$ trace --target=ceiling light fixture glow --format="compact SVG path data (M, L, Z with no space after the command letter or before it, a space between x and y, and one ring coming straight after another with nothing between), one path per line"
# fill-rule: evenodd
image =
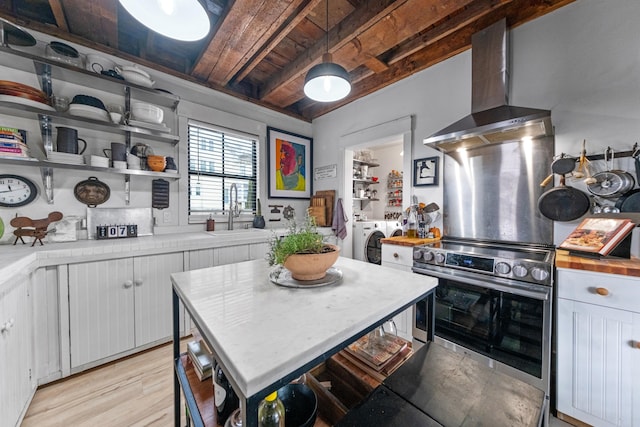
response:
M328 0L326 0L326 52L323 56L322 63L316 65L310 69L305 78L304 91L305 95L313 100L320 102L331 102L339 100L347 96L351 89L350 78L348 72L341 66L332 62L332 57L329 51L329 26L328 19L329 13Z
M206 10L198 0L157 0L153 1L127 0L118 0L125 10L141 23L150 29L164 36L181 41L197 41L207 36L210 30L210 21Z

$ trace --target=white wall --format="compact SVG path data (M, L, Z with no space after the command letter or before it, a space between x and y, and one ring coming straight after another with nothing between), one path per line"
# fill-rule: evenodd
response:
M582 140L586 138L588 154L600 154L607 145L618 151L630 150L640 134L640 30L635 19L640 16L640 3L636 0L580 0L511 31L511 104L551 110L556 134L556 152L579 155ZM320 164L336 162L345 147L339 146L341 136L404 116L413 115L414 128L412 150L407 159L437 155L435 151L422 145L422 139L468 114L471 106L471 54L467 51L450 59L317 119L314 123L315 161ZM405 192L405 204L414 193L420 198L441 202L442 191L440 187L412 188ZM578 222L556 223L555 242L560 243ZM633 172L629 159L620 159L615 166ZM405 160L405 177L411 172ZM569 182L583 189L584 184Z

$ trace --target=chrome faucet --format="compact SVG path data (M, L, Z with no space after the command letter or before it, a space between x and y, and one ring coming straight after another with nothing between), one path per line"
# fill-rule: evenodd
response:
M238 201L238 197L237 186L234 182L229 189L229 197L230 203L229 207L228 230L233 230L233 217L240 217L240 211ZM235 194L235 203L234 200L234 192Z

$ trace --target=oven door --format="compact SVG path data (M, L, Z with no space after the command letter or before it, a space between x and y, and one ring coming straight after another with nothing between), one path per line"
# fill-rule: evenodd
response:
M462 273L456 271L454 275L447 273L430 272L427 274L439 277L439 284L436 290L435 305L435 340L453 348L457 346L470 350L493 365L497 362L505 367L504 371L526 380L546 391L549 378L550 339L551 327L551 288L498 278ZM413 337L419 341L426 341L427 322L430 320L426 302L419 302L414 307Z

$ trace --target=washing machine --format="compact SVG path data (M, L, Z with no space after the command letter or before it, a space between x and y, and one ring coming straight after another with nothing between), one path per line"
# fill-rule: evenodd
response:
M391 237L402 236L403 234L402 224L401 221L397 220L392 220L394 221L387 221L386 224L387 228L386 229L386 235L387 237Z
M385 221L356 221L353 227L353 258L359 260L381 265L381 239L385 238L387 226Z

